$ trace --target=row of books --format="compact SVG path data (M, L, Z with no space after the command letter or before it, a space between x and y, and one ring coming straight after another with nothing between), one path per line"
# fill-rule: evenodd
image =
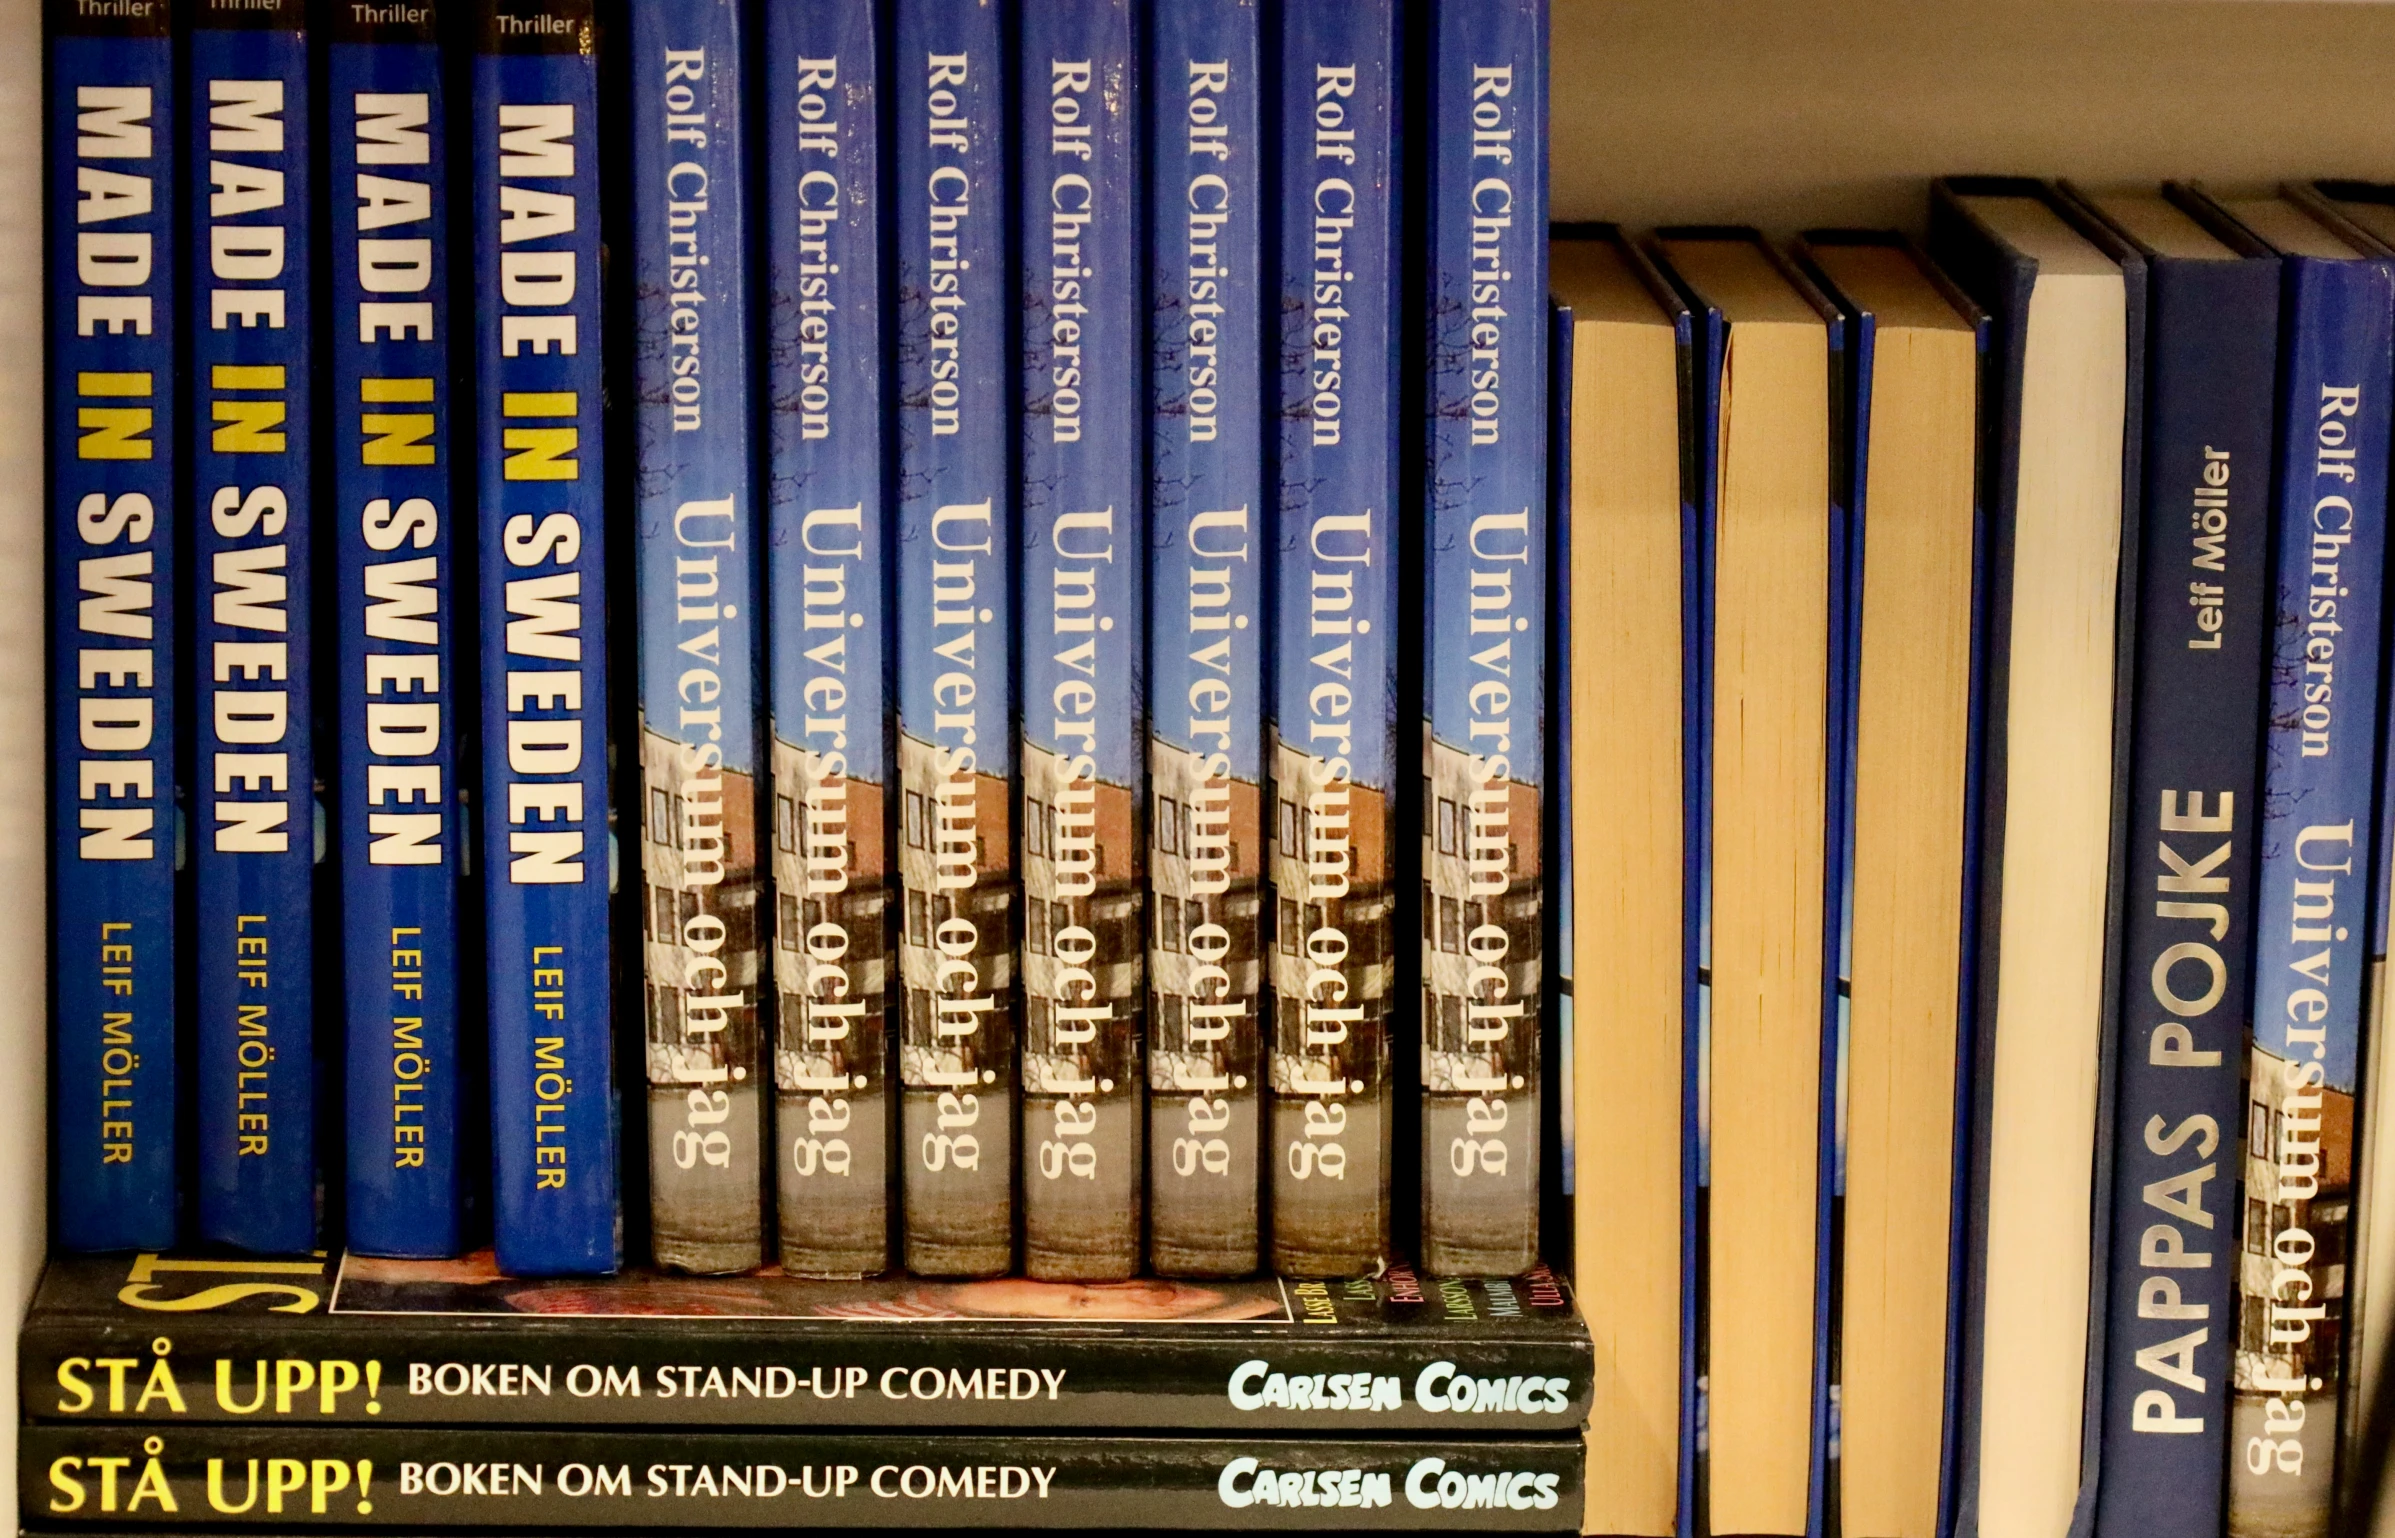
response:
M1933 188L1926 250L1890 233L1817 231L1783 250L1740 228L1557 232L1558 521L1568 587L1560 807L1576 1289L1596 1343L1588 1530L1667 1533L1699 1502L1715 1532L2171 1534L2287 1538L2370 1522L2390 1424L2378 1405L2395 1314L2395 1128L2364 1018L2384 1013L2395 807L2385 664L2389 431L2395 409L2395 186L2312 183L2272 196L2215 197L2192 185L2110 195L2012 178L1958 178Z
M68 1250L163 1249L180 1239L290 1255L319 1243L322 1171L353 1251L451 1256L472 1242L485 1113L498 1262L515 1274L603 1273L620 1262L623 1193L646 1187L648 1254L680 1270L939 1275L1369 1274L1418 1215L1423 1260L1441 1274L1517 1275L1538 1258L1547 455L1543 5L1090 0L1005 8L947 0L327 5L297 0L54 0L50 18L55 1233Z

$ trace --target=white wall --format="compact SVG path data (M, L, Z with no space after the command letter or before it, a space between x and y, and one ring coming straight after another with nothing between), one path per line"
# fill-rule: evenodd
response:
M2069 175L2096 185L2192 176L2226 187L2324 175L2395 179L2395 4L2147 4L2089 0L1553 0L1553 196L1557 217L1639 223L1749 221L1782 233L1818 223L1864 223L1919 228L1929 176L1963 171Z

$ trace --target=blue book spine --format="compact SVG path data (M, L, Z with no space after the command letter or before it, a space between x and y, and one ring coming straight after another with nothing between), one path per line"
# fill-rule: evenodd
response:
M265 1253L303 1252L315 1243L313 889L317 848L310 651L312 479L310 48L303 0L204 0L194 16L189 51L190 163L208 194L189 198L191 247L208 255L191 273L192 486L195 572L206 600L193 604L194 682L199 723L195 873L198 1231L202 1240Z
M483 827L496 1253L509 1274L599 1274L615 1269L619 1254L617 1131L612 1081L609 901L613 855L608 821L597 77L591 0L481 0L472 112L484 783Z
M1139 26L1133 0L1047 0L1025 10L1020 31L1022 224L1021 711L1024 1226L1027 1273L1051 1280L1125 1280L1141 1269L1146 990L1146 331Z
M1350 1276L1380 1269L1390 1242L1392 1100L1388 1032L1395 982L1399 565L1407 557L1400 526L1399 124L1399 20L1396 0L1293 6L1283 17L1280 48L1281 136L1279 469L1272 770L1275 1016L1270 1051L1273 1268L1293 1276Z
M177 958L176 668L177 420L175 396L177 132L173 5L155 0L96 16L74 0L52 0L48 20L50 443L51 852L54 1234L62 1249L166 1249L177 1239Z
M436 6L332 8L325 66L331 174L329 360L339 666L339 848L347 1042L347 1236L350 1249L373 1256L453 1256L465 1239L459 1132L459 886L464 850L457 811L454 590L447 156L442 57ZM396 9L405 19L361 20Z
M736 0L635 0L630 9L636 388L635 562L638 594L640 832L652 1253L658 1264L705 1274L751 1269L763 1262L768 1088L758 992L763 979L755 816L762 758L758 664L762 628L743 87L744 22Z
M2220 1532L2238 1264L2186 1265L2176 1255L2209 1250L2237 1228L2235 1151L2249 1001L2262 704L2270 639L2269 524L2279 285L2275 260L2199 261L2149 258L2149 347L2133 782L2131 855L2152 864L2152 882L2131 881L2124 936L2118 1102L2098 1533ZM2157 1227L2178 1237L2176 1254L2156 1236Z
M767 300L770 685L774 835L777 1140L781 1265L797 1275L873 1275L889 1266L890 1085L891 747L888 351L881 41L871 0L768 0L764 17L764 202Z
M1429 386L1423 574L1423 932L1421 945L1422 1263L1432 1274L1513 1276L1538 1260L1543 901L1542 832L1546 610L1546 6L1543 0L1441 0L1435 9L1429 90Z
M897 0L892 75L895 104L898 451L897 663L901 807L901 1148L906 1268L924 1276L998 1275L1012 1266L1016 1090L1016 888L1012 822L1016 717L1014 678L1013 306L1020 300L1009 279L1005 14L1001 5L970 0Z
M1261 1038L1263 1015L1263 869L1264 571L1268 548L1267 327L1264 45L1257 0L1191 0L1154 11L1150 43L1150 571L1149 885L1153 910L1149 942L1150 1260L1160 1274L1201 1277L1243 1276L1259 1266Z
M2391 373L2395 373L2395 263L2284 256L2276 597L2265 747L2252 1026L2242 1118L2244 1221L2204 1233L2160 1210L2141 1243L2195 1254L2242 1241L2222 1262L2240 1267L2227 1529L2233 1538L2303 1538L2328 1532L2337 1421L2361 1027L2380 686ZM2184 964L2170 974L2174 992L2194 1003L2225 982ZM2195 1202L2167 1188L2148 1203L2180 1202L2182 1219ZM2193 869L2167 878L2192 884L2219 878Z

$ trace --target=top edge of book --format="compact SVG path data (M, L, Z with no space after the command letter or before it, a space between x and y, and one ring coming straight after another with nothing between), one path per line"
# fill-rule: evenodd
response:
M1369 1280L1314 1282L1264 1275L1241 1280L1195 1282L1149 1277L1108 1284L1042 1282L1019 1276L964 1281L926 1279L898 1273L875 1278L823 1280L790 1277L771 1267L739 1275L698 1277L652 1269L629 1269L607 1277L514 1278L498 1273L488 1249L450 1260L398 1260L334 1253L313 1259L258 1262L239 1258L147 1255L59 1256L46 1266L24 1327L110 1325L154 1331L167 1310L187 1329L200 1311L228 1328L287 1333L294 1328L362 1330L408 1327L542 1330L586 1320L603 1335L655 1331L693 1337L734 1327L884 1324L907 1328L1101 1331L1114 1336L1225 1326L1309 1334L1327 1327L1577 1337L1585 1335L1567 1283L1543 1266L1513 1279L1435 1279L1398 1265Z
M1811 246L1809 258L1849 301L1871 313L1878 328L1971 332L1974 328L1905 246L1892 244L1837 243Z
M2177 259L2228 262L2246 259L2243 254L2228 245L2170 198L2156 191L2093 194L2086 200L2130 238L2154 256Z
M1739 237L1680 237L1667 235L1660 239L1661 248L1684 281L1732 325L1757 323L1822 326L1824 318L1773 261L1760 241Z
M2362 260L2371 254L2354 246L2312 213L2284 197L2220 199L2220 206L2254 235L2282 254L2328 260Z
M1575 321L1672 326L1675 319L1639 276L1619 244L1610 238L1561 238L1550 241L1549 271L1550 287L1557 301L1573 308Z
M2037 261L2040 276L2119 276L2119 263L2074 228L2042 197L2025 194L1962 194L1956 202L2021 254Z
M2380 242L2395 244L2395 184L2346 181L2326 181L2309 184L2308 194Z

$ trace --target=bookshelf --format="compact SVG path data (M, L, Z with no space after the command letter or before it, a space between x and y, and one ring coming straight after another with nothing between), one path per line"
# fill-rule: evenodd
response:
M2395 4L2255 0L1554 0L1554 215L1638 224L1735 219L1783 232L1828 222L1920 226L1925 179L1945 170L2068 174L2094 184L2194 175L2231 188L2286 176L2395 176L2395 93L2387 90L2387 61L2395 58ZM0 550L0 666L0 792L0 1074L0 1310L0 1491L15 1492L15 1325L40 1267L44 1233L44 884L41 517L40 10L37 0L0 0L0 266L0 354L17 364L13 387L0 391Z

